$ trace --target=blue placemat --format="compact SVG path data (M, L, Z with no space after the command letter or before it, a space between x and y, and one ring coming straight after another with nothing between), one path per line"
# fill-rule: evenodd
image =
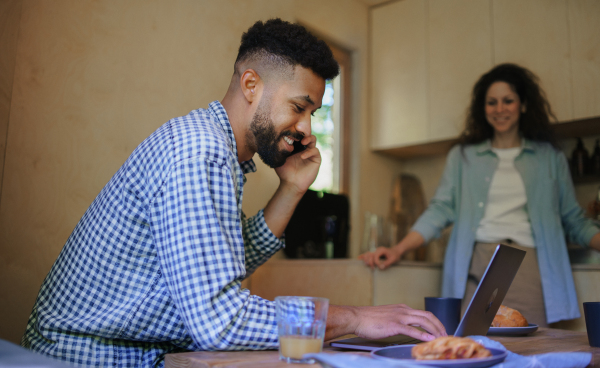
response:
M578 352L560 352L541 354L528 356L524 356L508 351L508 355L504 362L494 365L493 368L583 368L590 364L592 357L592 353ZM344 352L346 353L327 353L311 354L307 355L328 366L335 368L360 368L364 367L397 368L401 367L406 368L423 368L422 365L402 361L394 362L383 361L359 354ZM483 336L468 336L472 339L480 343L486 347L498 349L505 351L508 350L500 343Z

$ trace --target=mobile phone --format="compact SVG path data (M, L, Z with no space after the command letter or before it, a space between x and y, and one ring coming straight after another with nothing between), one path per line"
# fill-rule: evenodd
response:
M293 155L300 152L304 151L306 148L305 144L304 146L300 141L294 141L293 145L294 147L294 148L290 155Z

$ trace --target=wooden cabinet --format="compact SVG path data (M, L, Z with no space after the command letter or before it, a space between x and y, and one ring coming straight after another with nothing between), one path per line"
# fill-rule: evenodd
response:
M380 148L404 145L427 140L429 135L427 124L427 70L426 1L400 1L375 9L372 14L372 72L373 84L371 105L373 114L372 137L374 147Z
M372 129L371 146L374 151L388 151L403 147L415 147L414 151L422 151L423 145L433 142L447 142L439 147L446 147L462 130L473 84L480 76L494 65L505 62L513 62L527 67L539 76L557 119L562 122L600 116L600 21L600 2L593 0L403 0L376 7L371 10Z
M436 140L454 138L462 131L466 115L466 111L470 101L470 94L474 81L483 73L490 69L492 65L491 26L489 21L490 7L490 1L472 0L429 0L428 5L428 33L429 47L428 78L429 114L428 123L429 131L428 140Z
M541 86L545 91L555 115L560 122L573 119L571 80L571 73L569 51L569 29L567 19L567 4L565 0L494 0L493 5L493 36L494 59L495 64L507 62L513 62L528 68L540 78Z
M477 0L458 0L450 2L443 0L404 0L377 8L372 11L372 111L372 148L381 149L455 137L462 129L465 113L470 97L470 89L474 80L492 66L491 39L491 29L489 21L490 2Z
M576 119L600 116L600 1L594 0L568 0L567 5L570 43L571 65L573 88L572 92L573 104L573 118Z
M441 264L405 261L384 271L370 269L360 260L341 259L335 260L313 259L271 259L257 269L243 284L253 294L272 301L277 295L303 295L324 297L329 299L331 304L361 306L403 303L413 308L424 309L424 298L428 296L440 296Z

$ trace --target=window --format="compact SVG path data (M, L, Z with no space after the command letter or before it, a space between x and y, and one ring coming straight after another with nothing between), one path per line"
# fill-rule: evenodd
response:
M322 161L318 176L310 188L310 190L349 194L349 169L349 128L348 115L350 82L350 57L348 53L335 46L330 45L334 55L340 66L340 75L331 81L327 81L321 108L316 112L312 122L312 134L317 137L317 148L321 151Z

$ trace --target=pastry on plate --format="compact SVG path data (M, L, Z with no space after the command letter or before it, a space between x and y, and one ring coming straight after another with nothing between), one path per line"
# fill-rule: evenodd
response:
M496 314L492 323L491 327L528 327L528 322L524 316L518 311L514 309L501 305Z
M483 358L492 356L491 352L482 345L469 338L448 336L446 337L439 337L431 341L419 344L413 347L411 354L417 360L434 360L457 359Z

